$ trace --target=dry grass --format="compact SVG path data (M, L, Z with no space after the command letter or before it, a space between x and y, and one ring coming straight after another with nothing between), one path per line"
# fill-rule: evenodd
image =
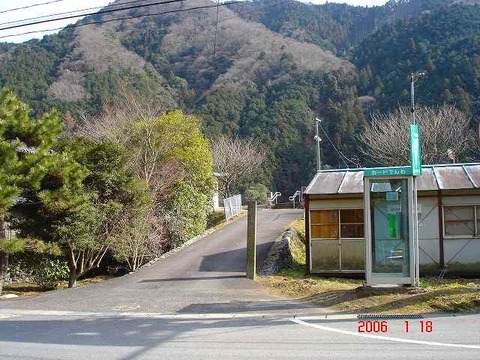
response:
M22 298L36 296L44 292L53 290L55 289L42 289L37 285L32 283L24 282L17 282L19 283L5 284L1 295L9 294L13 294L17 295ZM115 276L95 276L97 277L79 280L77 283L77 287L80 287L95 284L100 282L106 280L113 278ZM68 288L68 281L64 281L59 284L58 289L63 288Z
M440 279L428 278L422 279L420 288L401 287L397 288L368 288L363 286L364 280L360 279L332 278L323 278L305 275L305 249L303 243L304 222L300 220L291 224L297 231L297 235L294 239L292 253L295 262L290 268L283 269L278 275L260 278L259 281L270 288L275 293L295 299L310 302L333 311L349 313L429 313L442 311L449 312L470 312L480 310L480 279Z

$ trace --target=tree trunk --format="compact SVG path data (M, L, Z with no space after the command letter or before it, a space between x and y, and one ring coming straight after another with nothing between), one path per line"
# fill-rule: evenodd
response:
M3 289L4 279L5 279L8 267L8 254L3 251L0 248L0 293ZM0 242L6 240L5 224L4 217L5 216L0 216Z
M78 276L75 270L70 269L69 283L68 287L71 288L77 287L76 286Z
M67 259L69 270L69 283L68 287L71 288L75 287L78 276L77 273L77 266L74 255L73 251L71 248L67 248Z

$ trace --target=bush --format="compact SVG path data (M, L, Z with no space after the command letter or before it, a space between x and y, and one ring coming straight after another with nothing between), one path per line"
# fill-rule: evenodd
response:
M244 194L244 198L247 202L250 201L255 201L259 204L267 204L268 202L268 189L265 185L261 184L257 184L253 186L252 186L246 190Z
M69 269L67 263L62 260L31 253L23 253L14 257L10 270L11 279L15 281L24 281L36 284L43 290L54 289L63 281L68 279Z
M225 221L225 216L224 211L216 211L208 214L207 219L207 227L208 229L213 228Z
M3 241L0 248L11 256L11 263L9 267L9 276L12 281L24 281L36 284L42 289L52 289L57 287L60 282L68 278L69 270L67 263L59 258L62 252L57 244L46 242L36 239L26 238L28 239L14 238L7 241Z

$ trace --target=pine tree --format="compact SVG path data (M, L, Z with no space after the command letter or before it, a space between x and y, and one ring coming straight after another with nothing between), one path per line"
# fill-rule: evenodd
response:
M51 155L51 149L63 129L56 113L48 113L39 119L33 119L29 117L30 110L28 106L19 101L11 91L3 90L0 94L0 166L2 170L0 174L0 282L3 278L8 264L8 255L2 251L5 238L5 218L16 199L25 188L38 189L47 174L47 170L55 161Z

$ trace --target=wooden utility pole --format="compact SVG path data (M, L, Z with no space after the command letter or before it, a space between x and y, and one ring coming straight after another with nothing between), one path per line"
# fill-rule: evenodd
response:
M248 204L247 229L247 263L246 274L247 278L254 280L256 275L256 236L257 214L257 203L252 201L251 200Z

